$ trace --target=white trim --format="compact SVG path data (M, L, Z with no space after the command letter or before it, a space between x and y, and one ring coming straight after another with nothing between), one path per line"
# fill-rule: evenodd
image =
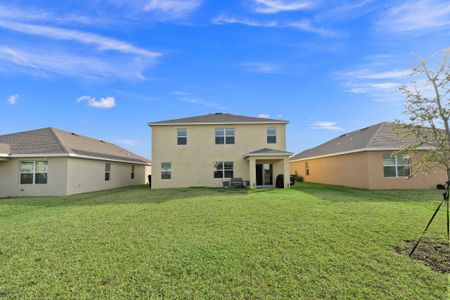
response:
M9 157L9 154L5 153L0 153L0 157Z
M179 126L184 125L182 126L191 125L218 125L239 124L287 124L290 122L286 121L265 121L253 122L247 121L249 122L189 122L169 123L156 123L158 122L152 123L147 123L148 126Z
M54 157L65 157L78 158L89 159L105 161L118 162L127 163L132 164L147 165L151 166L152 164L151 163L147 163L132 161L123 160L119 159L105 158L93 156L82 155L70 153L69 154L65 153L56 154L54 153L44 153L40 154L12 154L8 156L5 157L10 158L36 158L43 157L41 158Z
M292 160L289 161L291 162L302 161L314 159L322 158L341 155L356 153L363 152L384 151L396 151L400 150L400 148L390 147L374 147L370 148L365 148L359 149L340 152L329 154L316 156L312 156L304 158ZM430 150L435 149L432 147L422 147L415 150L423 151L426 150Z
M294 153L288 152L284 153L286 154L274 153L257 153L251 154L253 153L248 153L243 155L243 158L252 157L259 157L264 156L275 157L279 157L279 156L283 157L288 156L290 156Z

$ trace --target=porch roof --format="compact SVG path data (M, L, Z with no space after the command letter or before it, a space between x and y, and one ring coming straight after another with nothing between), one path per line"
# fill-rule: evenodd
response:
M253 157L262 157L260 156L269 157L288 157L292 155L293 155L293 153L285 151L278 150L267 148L262 148L257 150L249 152L244 155L244 158Z

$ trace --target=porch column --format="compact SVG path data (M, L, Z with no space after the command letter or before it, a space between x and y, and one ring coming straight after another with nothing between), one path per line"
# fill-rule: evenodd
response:
M284 169L284 188L289 188L290 186L290 171L289 158L285 158L283 159Z
M249 180L250 184L249 188L254 189L256 188L256 159L252 157L250 157L249 160Z

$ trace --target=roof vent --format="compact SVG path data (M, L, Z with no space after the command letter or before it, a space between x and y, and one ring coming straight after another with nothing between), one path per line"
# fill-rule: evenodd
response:
M370 127L366 127L364 128L363 128L359 131L364 131L368 129Z
M79 136L79 135L73 132L70 133L74 136Z
M214 115L222 115L224 113L220 112L216 112L218 113L214 113Z
M340 135L339 138L342 137L343 137L347 136L347 133Z
M98 140L102 143L106 143L106 142L102 140Z

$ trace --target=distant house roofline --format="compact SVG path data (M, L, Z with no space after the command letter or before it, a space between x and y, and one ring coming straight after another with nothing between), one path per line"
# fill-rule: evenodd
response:
M150 165L150 161L114 144L55 128L50 127L45 128L0 135L0 157L12 158L51 157L68 157L120 162L133 164ZM2 153L6 150L9 149L8 153Z
M238 125L251 124L286 124L290 123L286 120L273 119L238 115L223 113L214 113L212 114L202 115L198 116L183 118L151 122L148 123L149 126L168 126L191 125L221 125L234 124Z

